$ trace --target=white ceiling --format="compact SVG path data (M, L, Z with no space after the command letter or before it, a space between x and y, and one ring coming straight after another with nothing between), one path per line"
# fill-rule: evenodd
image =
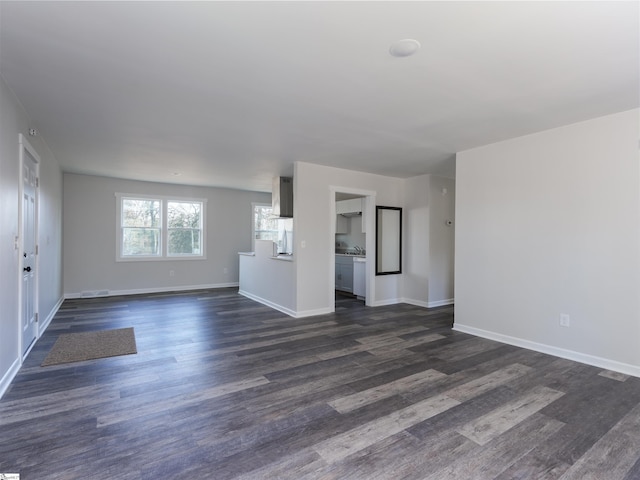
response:
M23 105L65 171L144 180L271 191L271 176L292 173L294 160L400 177L429 173L454 175L454 152L639 106L639 2L140 2L0 2L0 73ZM416 56L395 59L387 52L392 42L405 38L416 38L423 46Z

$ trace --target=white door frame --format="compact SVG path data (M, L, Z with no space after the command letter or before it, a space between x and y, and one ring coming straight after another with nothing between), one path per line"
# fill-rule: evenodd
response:
M19 334L18 342L21 362L23 362L26 357L35 344L40 335L39 326L36 329L36 337L27 350L23 352L23 330L22 325L24 312L23 309L23 278L24 258L23 254L25 249L23 230L24 226L23 215L23 206L24 186L23 182L25 155L25 151L29 153L36 163L36 175L34 221L35 259L33 289L34 314L37 322L39 318L38 306L39 302L39 253L38 240L39 236L38 232L39 222L39 168L41 161L39 156L23 134L19 134L19 194L18 233L19 237L18 246L19 257L18 276Z
M365 265L366 288L365 305L370 306L375 304L375 262L370 260L374 258L375 250L375 217L376 191L358 189L346 187L334 186L329 186L330 220L330 230L329 228L331 250L330 256L329 287L329 299L330 313L335 311L335 245L336 223L336 193L342 193L355 195L364 197L364 208L366 236L365 245L368 260Z

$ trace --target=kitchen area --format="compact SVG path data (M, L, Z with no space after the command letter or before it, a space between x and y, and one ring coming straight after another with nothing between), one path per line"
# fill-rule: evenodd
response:
M366 263L367 259L366 244L366 221L363 197L350 198L350 195L336 193L336 223L335 246L335 286L336 294L350 294L361 300L365 300L366 292Z
M255 236L253 251L239 252L239 293L258 302L297 318L334 312L336 300L356 299L368 306L373 306L376 294L372 260L375 254L374 233L375 191L369 190L330 188L332 222L315 235L300 239L299 235L295 235L295 228L309 228L317 224L318 220L313 215L299 216L297 222L293 221L293 195L291 178L282 177L274 179L271 211L267 214L278 221L277 236L261 239ZM298 303L302 296L309 295L310 291L301 290L299 282L301 275L314 280L316 291L324 289L330 306L300 310ZM331 266L326 277L312 274L326 264L328 259ZM306 253L313 247L317 252L311 257ZM307 208L313 212L315 205L310 204ZM325 245L323 249L317 248L320 243ZM254 206L254 223L256 218Z

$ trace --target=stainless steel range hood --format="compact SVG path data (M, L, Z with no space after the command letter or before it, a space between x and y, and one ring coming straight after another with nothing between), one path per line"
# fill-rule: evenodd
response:
M280 218L293 218L293 177L276 177L273 179L272 198L272 207L274 216Z

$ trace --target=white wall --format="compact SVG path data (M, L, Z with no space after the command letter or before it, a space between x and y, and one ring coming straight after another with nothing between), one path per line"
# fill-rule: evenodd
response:
M428 307L453 303L454 297L454 269L455 247L455 179L448 178L431 175L429 179L429 279ZM447 221L452 221L451 225L447 225Z
M237 285L239 265L237 252L251 250L252 202L271 203L271 194L218 188L195 187L124 180L103 177L71 174L64 174L64 291L66 296L75 296L88 291L109 290L111 294L178 289L194 287ZM206 199L206 260L180 260L137 262L116 262L116 192L138 194L201 198ZM174 276L170 276L170 270L174 271Z
M430 212L429 195L430 183L429 174L405 179L405 205L403 211L403 220L405 233L403 249L404 263L404 296L406 302L427 307L429 300L429 218Z
M0 396L4 391L20 364L18 287L19 271L19 252L14 247L14 239L18 235L19 193L19 133L24 135L40 157L40 172L39 256L38 260L39 278L39 295L38 310L40 317L40 328L49 321L57 309L62 298L61 262L62 256L61 218L62 214L62 175L58 164L42 138L28 136L30 121L18 101L0 76L0 273L2 281L0 291Z
M640 376L640 177L638 156L639 110L632 110L459 153L457 157L456 213L455 328ZM570 328L559 327L560 313L570 314Z
M273 242L265 240L256 240L254 255L239 255L240 267L240 278L239 293L292 316L296 316L295 307L295 265L293 261L277 259L273 258Z
M294 236L296 243L294 250L297 276L297 289L296 302L298 314L306 315L310 312L322 313L333 310L332 299L334 283L330 273L334 267L335 238L331 238L331 223L335 224L335 216L331 216L331 204L335 205L335 197L331 192L330 186L376 192L376 204L388 206L403 206L403 179L394 178L300 162L296 162L294 169ZM388 275L375 278L373 287L376 303L393 302L402 297L401 286L401 275ZM302 242L307 246L303 249Z
M453 303L454 293L453 277L454 279L455 183L453 179L431 175L423 175L405 179L405 205L403 213L405 226L404 257L404 301L409 303L426 307L431 307ZM453 222L451 226L446 225L446 219Z

